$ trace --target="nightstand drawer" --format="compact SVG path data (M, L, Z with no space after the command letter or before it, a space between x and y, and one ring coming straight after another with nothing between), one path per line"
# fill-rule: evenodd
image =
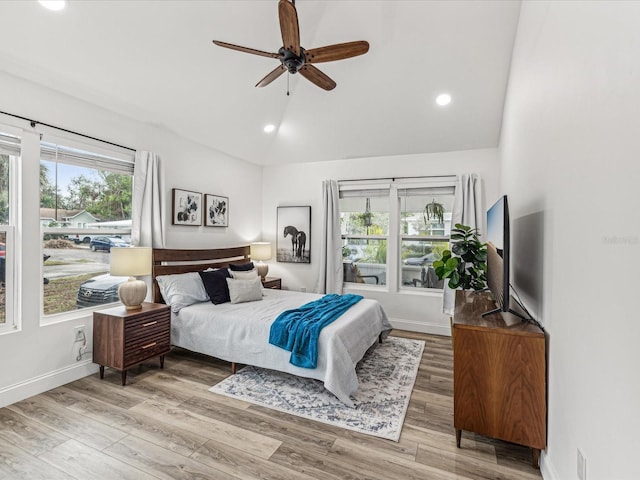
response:
M262 281L263 288L270 289L281 289L281 279L279 278L272 277L268 277L263 280Z
M136 352L145 350L154 345L166 345L170 344L170 330L159 333L153 333L149 332L149 334L144 336L138 336L132 339L125 339L124 350L124 355L126 359L132 354Z
M170 330L170 317L167 315L157 315L149 318L136 319L135 321L129 321L125 322L125 330L124 334L126 342L142 337L145 337L151 335L157 335Z
M170 341L168 336L164 338L154 339L151 341L138 345L134 348L133 347L125 353L125 369L149 358L167 353L170 351Z

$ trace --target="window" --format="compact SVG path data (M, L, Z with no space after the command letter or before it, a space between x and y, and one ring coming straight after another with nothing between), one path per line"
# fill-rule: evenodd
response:
M17 289L15 289L14 267L15 257L14 247L15 207L14 209L16 192L15 183L15 172L16 164L20 154L20 138L0 132L0 332L8 331L17 327L17 319L14 313L14 307L17 303L15 296Z
M343 242L342 247L344 266L344 282L367 283L377 285L387 285L387 250L389 230L389 188L371 188L354 190L340 189L340 198L341 232Z
M118 301L117 288L126 278L108 276L110 249L129 245L130 240L133 168L132 158L105 155L49 143L41 143L40 184L40 220L42 236L43 276L43 313L47 316Z
M344 268L344 281L348 283L363 283L382 286L386 285L388 289L443 289L443 282L438 280L432 265L449 246L454 191L453 180L413 179L409 182L391 181L374 185L364 185L357 182L344 182L340 184L340 207Z
M400 217L399 234L401 258L400 285L404 287L421 288L443 288L443 281L438 279L432 266L433 262L441 258L443 251L449 249L449 241L451 226L451 214L453 203L453 187L398 188L397 192L400 205Z

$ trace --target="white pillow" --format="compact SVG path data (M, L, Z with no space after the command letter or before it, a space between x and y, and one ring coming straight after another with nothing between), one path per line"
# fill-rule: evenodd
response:
M177 313L183 308L190 305L201 302L209 301L209 297L205 289L201 278L197 272L190 272L182 274L164 275L156 277L162 296L166 303L170 305L173 312Z
M230 273L233 279L240 280L252 280L258 276L257 271L255 268L254 269L246 271L234 271L229 269L229 273Z
M229 288L230 300L232 304L262 300L262 284L259 277L255 276L255 278L248 280L226 278Z

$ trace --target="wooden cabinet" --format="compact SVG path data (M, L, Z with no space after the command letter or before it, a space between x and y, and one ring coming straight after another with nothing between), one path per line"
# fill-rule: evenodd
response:
M135 310L127 310L122 306L94 312L93 319L93 362L100 365L100 378L104 378L104 367L108 366L122 371L122 385L125 385L127 369L152 357L159 356L161 369L164 364L164 355L170 351L170 308L167 304L143 303L141 309Z
M481 314L496 307L487 293L457 291L453 327L454 363L454 423L458 447L460 447L461 431L465 430L533 448L533 465L538 467L540 451L546 447L546 377L545 334L540 328L509 313L497 313L482 318Z
M273 289L281 289L281 280L280 278L272 277L265 277L265 278L262 282L264 288Z

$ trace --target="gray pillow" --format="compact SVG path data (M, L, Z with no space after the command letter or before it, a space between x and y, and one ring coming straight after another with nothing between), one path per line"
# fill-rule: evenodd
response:
M262 300L262 284L260 278L256 276L255 278L249 280L226 278L229 289L230 300L232 304Z
M156 277L162 296L167 304L171 306L171 310L176 314L184 307L197 303L208 301L209 297L204 287L202 280L197 272L190 272L182 274L164 275Z
M257 277L258 277L257 271L255 268L247 271L229 271L230 274L233 279L240 280L252 280Z

